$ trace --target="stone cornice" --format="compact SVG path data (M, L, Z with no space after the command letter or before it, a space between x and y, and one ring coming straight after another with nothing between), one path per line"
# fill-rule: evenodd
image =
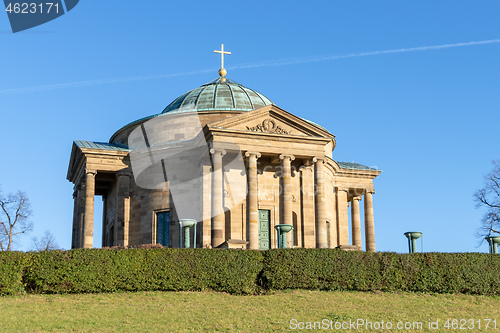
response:
M324 142L325 145L333 140L327 137L312 136L300 135L295 135L274 133L264 132L259 132L236 129L218 128L211 127L207 129L208 133L207 132L208 136L215 134L222 136L232 136L246 138L255 138L256 135L262 138L273 140L278 140L283 141L283 138L293 142L300 142L305 140L312 141Z
M88 155L95 155L112 156L126 157L129 153L128 151L122 151L106 150L87 148L79 148L83 154Z

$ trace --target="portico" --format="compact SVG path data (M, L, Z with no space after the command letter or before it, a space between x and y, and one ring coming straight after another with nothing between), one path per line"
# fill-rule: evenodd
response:
M274 226L278 224L289 224L294 226L295 234L294 240L288 240L296 247L334 248L339 246L351 249L362 249L360 203L367 191L370 196L364 218L366 244L370 244L369 251L375 251L372 198L373 188L372 180L378 175L380 171L353 163L339 164L330 157L335 145L335 137L322 128L296 117L272 104L263 108L213 123L207 125L208 132L207 141L221 149L227 144L239 146L245 158L248 194L246 202L227 210L232 217L240 215L244 223L231 224L231 230L225 230L225 241L232 239L247 240L249 249L259 249L259 210L269 210L270 222L270 234L274 233ZM212 204L220 208L228 205L220 204L220 193L226 193L226 182L216 181L211 184L222 188L213 187ZM213 242L213 237L210 243L205 239L203 246L218 247L220 241ZM219 160L212 157L214 170L219 170ZM271 236L270 247L276 247L276 238ZM215 214L212 220L214 224L220 214ZM223 201L231 201L231 197L226 195ZM348 209L351 205L351 218L349 219Z

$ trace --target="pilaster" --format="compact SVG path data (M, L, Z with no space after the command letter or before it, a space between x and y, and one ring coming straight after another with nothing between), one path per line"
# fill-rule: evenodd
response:
M301 196L302 212L301 216L303 228L301 232L303 241L302 246L306 248L316 248L316 238L315 234L316 226L315 199L314 176L314 166L313 164L314 160L306 160L300 169L301 181Z
M130 211L130 179L131 175L130 172L122 171L117 173L117 200L115 226L114 230L115 234L115 245L119 245L128 246L129 240L129 233Z
M205 161L201 166L202 172L202 206L203 226L202 247L204 248L211 247L211 232L212 226L211 211L211 199L212 195L211 191L212 187L212 179L211 166L209 161Z

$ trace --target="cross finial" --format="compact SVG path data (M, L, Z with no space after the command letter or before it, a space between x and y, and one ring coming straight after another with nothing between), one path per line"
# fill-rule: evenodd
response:
M232 53L230 52L224 51L224 46L225 45L221 44L221 50L214 50L214 53L218 53L221 54L221 69L219 70L219 74L222 78L223 77L227 74L227 72L224 68L224 55L229 55Z

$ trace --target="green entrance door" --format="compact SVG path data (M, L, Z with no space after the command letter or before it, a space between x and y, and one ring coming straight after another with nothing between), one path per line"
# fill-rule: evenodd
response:
M170 213L171 212L168 211L164 212L158 212L157 215L157 241L156 239L157 244L160 244L164 246L169 246L170 244Z
M259 249L262 250L266 250L270 248L270 211L268 210L259 210Z

